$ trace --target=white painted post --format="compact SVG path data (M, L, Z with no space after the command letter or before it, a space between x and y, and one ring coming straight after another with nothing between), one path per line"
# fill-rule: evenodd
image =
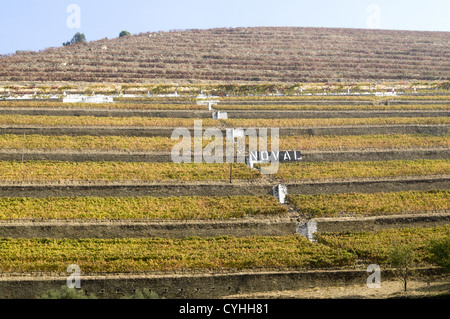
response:
M218 111L218 119L228 119L227 112L224 112Z
M247 158L246 162L247 166L248 166L253 169L254 167L254 163L251 155L250 154Z
M234 142L234 129L232 128L227 128L226 131L226 138L231 141Z
M287 186L279 184L273 188L273 195L278 199L280 203L284 204L286 203L287 187Z
M244 129L240 128L227 128L226 131L226 137L230 140L234 142L236 138L241 138L245 137L244 133L245 135Z
M21 161L23 165L24 160L24 156L25 144L25 132L23 135L23 139L22 152L22 156Z
M218 120L222 119L226 119L228 118L227 116L227 112L218 111L213 113L213 119Z
M310 220L303 224L297 224L296 234L297 233L298 233L302 236L307 238L309 241L314 242L314 233L318 232L317 231L317 222L313 220Z

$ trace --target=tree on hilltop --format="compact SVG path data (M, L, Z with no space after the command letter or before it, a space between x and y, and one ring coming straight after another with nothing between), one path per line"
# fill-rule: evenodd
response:
M121 33L120 31L119 37L122 37L130 35L130 32L126 31L122 31Z
M76 33L71 40L71 41L63 43L63 46L65 46L78 43L86 43L86 39L84 34L82 33Z

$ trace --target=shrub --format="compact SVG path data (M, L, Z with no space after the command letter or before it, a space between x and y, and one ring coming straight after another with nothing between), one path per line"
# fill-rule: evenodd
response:
M121 31L119 35L119 37L122 37L130 35L130 32L126 31Z
M71 41L63 43L63 46L67 46L72 44L81 43L86 43L86 39L84 34L82 33L76 33L72 39L71 40Z
M450 270L450 231L447 236L445 238L438 240L433 240L430 245L429 249L432 256L432 261L439 266L440 266L447 270Z
M61 288L48 291L40 298L45 299L97 299L97 297L96 296L92 294L86 295L86 293L82 290L77 289L73 288L68 288L67 286L63 285Z
M161 298L156 292L150 291L148 289L144 288L144 289L141 290L141 289L136 290L134 294L132 295L122 297L122 299L164 299L164 297Z

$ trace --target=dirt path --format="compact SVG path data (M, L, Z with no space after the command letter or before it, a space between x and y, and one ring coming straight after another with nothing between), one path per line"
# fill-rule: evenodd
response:
M303 162L349 161L370 161L393 160L437 159L441 159L450 158L450 148L415 148L413 149L368 149L346 150L324 150L302 151ZM172 162L171 151L138 151L116 150L60 150L38 150L25 150L23 153L25 161L116 161L123 162ZM0 152L0 160L5 161L19 161L22 157L22 149L2 149ZM226 162L225 156L222 162Z
M72 136L81 136L85 135L98 136L134 136L153 137L157 136L166 137L171 137L175 127L126 126L49 126L27 125L14 125L4 124L0 126L0 134L14 134L21 135L23 134L32 135L30 134L53 136L67 135ZM439 136L448 134L449 125L445 124L435 125L409 124L391 124L387 125L356 125L293 127L281 127L279 131L280 136L320 135L318 136L331 135L369 135L392 134L427 134ZM222 134L225 135L225 126L217 122L217 126L223 130Z
M248 195L272 195L274 186L282 182L259 179L252 181L243 181L233 180L232 184L227 181L195 181L187 182L173 181L155 182L129 181L121 182L93 181L79 181L51 182L44 183L38 182L13 182L0 184L0 197L33 197L66 196L148 196L164 197L171 196L217 196ZM292 194L344 193L353 192L364 192L368 193L384 191L386 192L416 190L449 189L449 180L447 175L411 176L396 178L330 180L287 182L288 192Z
M255 299L260 298L264 299L281 298L319 299L380 299L393 298L416 297L430 297L445 293L450 293L450 276L430 280L430 285L427 287L427 279L415 280L408 282L406 294L403 290L403 283L399 280L381 282L381 288L369 288L365 285L354 285L343 287L318 287L309 289L293 290L235 295L224 297L229 298Z
M14 114L38 116L80 116L109 117L163 117L208 119L212 117L212 111L205 109L198 109L198 105L194 105L192 109L130 109L114 108L114 104L111 108L77 107L71 107L63 104L59 104L52 107L0 107L0 114L10 115ZM443 110L387 110L374 108L370 110L288 110L243 109L245 110L229 108L222 106L216 109L228 112L228 118L264 119L301 118L358 118L381 117L441 117L449 115L449 111Z

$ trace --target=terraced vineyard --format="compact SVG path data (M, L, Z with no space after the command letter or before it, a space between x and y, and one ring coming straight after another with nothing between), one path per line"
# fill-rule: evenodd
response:
M139 151L151 152L152 151L171 151L178 141L167 137L139 137L117 136L56 136L26 135L25 139L19 135L15 135L5 134L0 136L0 147L4 149L17 150L22 148L23 145L26 150L54 150L99 151L106 150ZM414 134L389 134L387 135L366 135L356 136L352 135L342 136L284 136L279 139L279 145L280 149L298 149L306 151L342 151L356 149L408 149L431 148L446 148L450 146L449 135L438 136L434 136ZM202 140L202 146L205 147L211 142L207 140ZM268 137L268 147L272 146ZM226 140L224 140L222 145L226 146Z
M436 228L389 230L372 233L338 234L318 234L318 243L314 244L299 235L270 237L250 236L242 238L228 237L173 239L86 239L82 240L46 239L4 239L0 241L4 256L0 262L0 266L4 271L14 272L43 271L56 273L64 271L68 262L74 261L88 273L108 272L113 273L185 270L232 269L236 270L266 268L318 269L350 266L359 260L370 263L372 260L385 261L389 252L393 245L408 242L416 248L418 264L431 264L430 254L425 251L430 241L444 238L450 230L449 225Z
M366 194L362 193L330 194L305 195L297 194L289 196L289 201L295 208L311 218L323 217L356 216L369 216L386 215L405 214L427 212L448 211L450 207L448 199L450 194L448 190L434 190L430 191L415 191Z
M367 266L375 262L388 270L387 253L399 243L408 243L415 249L416 265L435 272L427 247L432 240L444 238L449 231L450 152L448 100L437 98L432 105L414 101L432 100L434 96L416 98L412 103L355 104L351 98L340 97L337 105L323 97L309 98L279 97L267 99L222 97L212 111L194 101L179 104L169 99L128 101L123 99L113 104L70 104L58 102L0 101L0 295L21 297L39 297L45 290L64 285L69 264L78 264L83 274L83 289L105 298L128 294L138 287L150 288L164 297L221 297L238 293L299 288L307 280L315 280L318 285L325 285L319 274L328 273L332 281L341 282L350 276L360 284L365 284ZM170 139L173 128L184 127L191 131L195 120L202 120L203 128L216 127L223 132L228 128L280 128L279 151L301 151L302 160L294 163L280 163L277 173L265 176L260 170L262 164L251 167L244 163L172 163L171 151L180 139ZM273 191L281 184L287 187L287 201L278 200ZM228 119L214 120L211 115L218 110L227 110ZM20 289L31 279L41 283L28 289ZM224 135L216 140L222 146L228 143ZM199 144L206 148L211 141L203 139ZM315 233L311 236L311 224L316 224ZM360 97L371 101L373 97Z
M0 218L4 220L13 219L74 219L97 220L120 219L137 219L150 220L165 219L169 220L204 219L226 219L257 215L285 215L288 211L286 207L279 205L274 196L244 196L214 197L199 196L187 197L175 197L163 198L147 196L141 197L78 197L22 198L0 198L0 206L2 210Z
M449 37L447 32L429 32L385 30L311 28L277 27L255 27L251 28L227 28L147 33L109 40L105 39L80 45L46 49L40 52L25 52L8 57L0 57L0 77L6 81L27 82L32 81L136 83L151 81L158 82L222 82L291 83L341 81L345 82L360 81L381 81L448 80Z

